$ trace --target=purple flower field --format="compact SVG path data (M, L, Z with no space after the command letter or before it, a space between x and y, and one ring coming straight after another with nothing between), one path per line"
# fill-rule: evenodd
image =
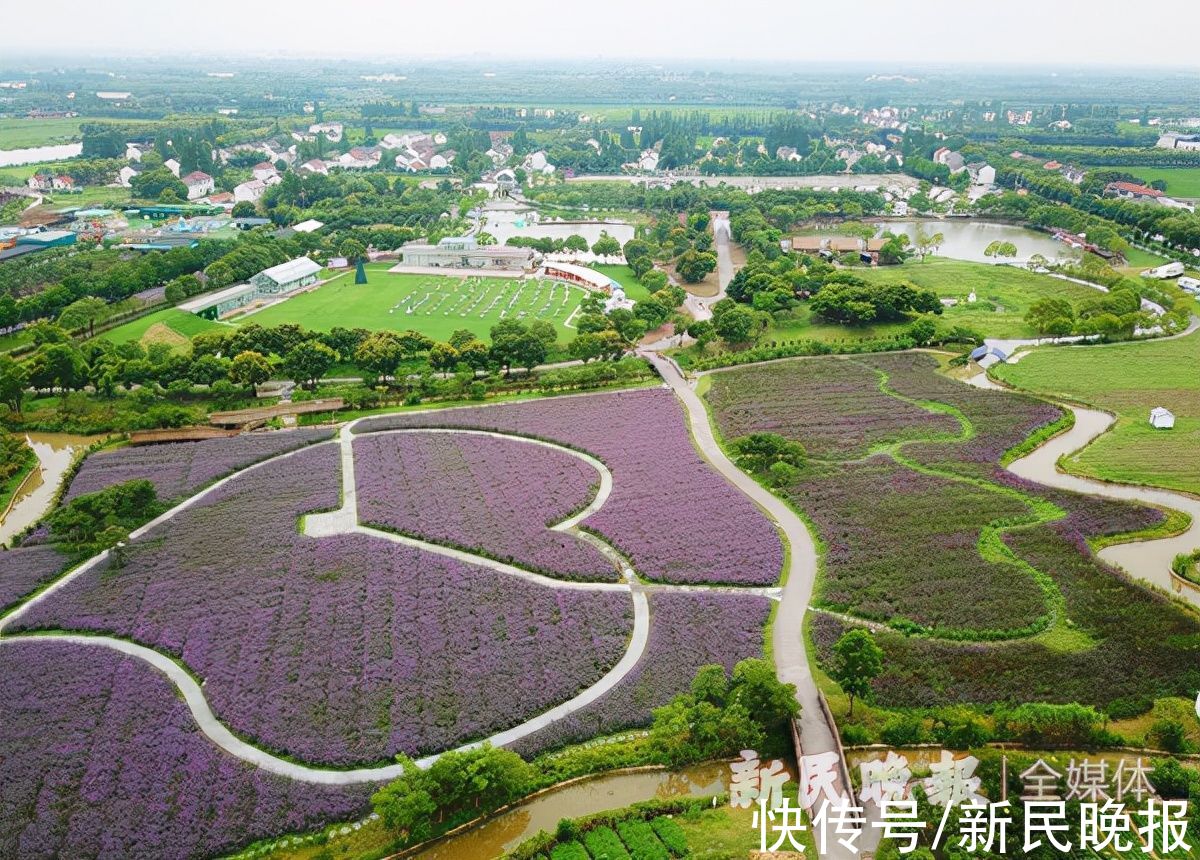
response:
M40 545L0 551L0 609L6 608L37 588L55 578L68 562L68 558L49 545Z
M306 762L335 765L378 763L401 751L414 755L438 751L516 724L570 697L599 679L625 652L632 625L632 606L628 594L545 588L521 579L365 535L312 539L297 532L297 516L339 504L338 448L324 443L237 477L128 547L123 568L88 571L20 619L20 626L110 632L179 656L205 681L205 693L215 713L236 732Z
M783 556L781 542L771 522L746 498L700 458L692 445L681 408L671 392L660 389L645 389L493 406L450 409L435 412L381 416L358 424L359 432L407 427L460 427L495 430L540 437L589 452L603 461L613 473L614 489L603 508L582 524L602 535L632 560L638 572L650 579L675 583L728 583L748 585L774 584L780 576Z
M594 468L570 454L522 441L459 433L397 433L356 437L354 446L360 521L412 536L453 546L552 575L576 579L617 580L618 570L595 547L569 534L548 529L589 503L601 478Z
M651 710L667 703L676 695L687 690L699 666L720 663L730 670L740 660L763 655L764 629L772 606L768 598L753 594L662 592L649 596L652 619L649 640L641 661L615 688L588 707L512 745L513 749L527 756L570 743L650 722Z
M213 481L249 465L330 437L329 428L305 428L296 430L245 434L234 437L123 448L95 453L86 459L71 483L63 502L81 495L96 492L116 484L136 479L150 480L154 484L160 500L178 499L192 494Z
M33 642L0 644L0 745L4 775L0 782L0 857L188 858L225 853L260 838L360 815L367 808L371 785L337 788L301 783L270 775L221 751L199 732L189 712L167 680L143 662L99 647Z

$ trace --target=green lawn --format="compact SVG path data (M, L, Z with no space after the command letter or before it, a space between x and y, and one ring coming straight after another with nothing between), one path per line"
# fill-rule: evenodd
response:
M77 117L42 119L10 118L0 119L0 149L17 149L79 141L81 136L80 127L82 120Z
M1115 413L1118 417L1115 427L1070 460L1070 468L1077 473L1111 480L1152 485L1200 493L1200 387L1200 332L1184 338L1107 346L1038 349L1014 365L997 365L994 371L999 378L1015 386L1041 394L1078 401ZM1173 430L1156 430L1148 424L1150 408L1165 406L1177 416Z
M636 277L628 265L594 265L593 268L611 278L621 285L630 300L639 301L649 298L650 292Z
M108 331L97 336L115 343L123 343L136 340L144 343L156 341L167 342L182 346L183 339L191 337L201 332L216 328L222 325L193 314L173 308L167 308L136 319Z
M1139 167L1129 167L1128 171L1146 183L1161 179L1166 181L1166 193L1173 196L1189 198L1200 198L1200 167L1149 168Z
M900 266L851 270L853 274L873 283L888 283L904 280L936 292L940 298L958 299L958 305L945 309L941 319L945 325L965 325L991 337L1006 338L1036 337L1038 333L1023 321L1024 314L1035 301L1050 296L1065 298L1073 304L1098 297L1097 290L1014 267L932 258L924 262L911 261ZM969 305L967 298L972 291L976 293L977 301Z
M486 339L491 327L504 318L529 322L540 318L557 323L562 341L573 337L573 330L563 325L583 297L582 289L549 282L523 284L516 278L468 278L387 272L387 264L367 265L368 285L355 285L353 273L342 274L318 289L298 295L256 313L233 319L238 323L256 323L267 326L293 322L311 330L326 331L334 327L403 330L417 330L437 340L446 340L456 329L467 329Z

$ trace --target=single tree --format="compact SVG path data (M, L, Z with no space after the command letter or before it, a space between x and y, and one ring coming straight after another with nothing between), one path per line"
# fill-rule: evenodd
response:
M850 706L849 713L852 717L855 698L867 699L871 693L871 683L883 670L883 652L868 630L858 628L844 633L833 646L834 657L831 675L849 697Z
M233 383L249 386L253 395L257 396L257 386L270 378L271 372L271 367L267 358L258 352L248 350L240 353L231 361L228 371L229 378Z

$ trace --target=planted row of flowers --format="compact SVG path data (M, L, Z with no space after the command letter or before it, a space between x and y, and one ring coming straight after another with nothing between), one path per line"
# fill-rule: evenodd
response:
M137 479L149 480L154 484L159 499L164 501L188 496L208 484L237 470L266 459L329 438L332 432L326 428L304 428L295 430L245 434L233 437L122 448L97 452L84 461L71 483L63 501L99 491L116 484Z
M632 629L632 607L628 594L547 588L514 577L363 534L311 539L297 531L297 517L339 504L338 448L323 443L236 478L124 549L122 563L85 573L21 617L21 627L111 632L176 655L203 679L210 706L231 729L272 749L311 763L341 766L385 761L398 752L416 755L442 750L516 724L570 697L602 677L623 655Z
M0 857L187 858L218 855L282 831L306 830L324 822L359 815L367 806L372 786L332 787L300 783L265 773L221 751L199 732L189 711L163 676L140 660L125 657L105 648L48 642L7 643L0 647L0 748L3 758L3 777L0 781Z
M359 436L353 443L359 514L362 522L471 551L553 575L576 579L616 580L617 569L594 546L570 534L547 528L589 504L601 477L592 466L570 454L527 442L465 433L400 433Z
M435 412L381 416L358 424L358 433L406 427L460 427L491 430L540 437L586 451L601 459L613 473L614 490L602 509L586 519L583 525L603 535L632 560L638 572L654 580L677 583L773 584L782 569L782 546L773 526L744 495L730 485L698 455L692 444L681 408L671 392L657 388L560 398L514 404L442 410Z

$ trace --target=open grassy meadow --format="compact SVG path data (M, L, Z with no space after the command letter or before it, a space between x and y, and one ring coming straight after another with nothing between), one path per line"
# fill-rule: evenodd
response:
M116 327L97 336L118 344L137 340L144 346L154 343L167 343L177 347L185 347L191 337L202 332L216 328L222 325L190 313L173 308L167 308L136 319Z
M1047 347L1032 352L1013 365L997 365L993 373L1008 384L1036 393L1076 401L1117 414L1116 426L1068 461L1071 471L1103 479L1159 486L1200 493L1200 385L1200 332L1170 340L1088 347ZM1173 430L1159 430L1149 426L1149 411L1156 406L1165 406L1177 416Z
M80 130L81 118L54 118L38 119L10 118L0 119L0 149L15 149L78 141L81 135Z
M650 297L650 292L636 277L628 265L602 265L596 264L593 268L617 282L625 291L627 298L636 301L640 301Z
M492 326L505 319L529 322L542 318L557 324L563 342L571 338L573 331L564 325L585 295L581 289L550 281L539 282L508 278L471 278L389 272L387 264L367 265L368 285L355 285L353 272L338 275L319 288L292 297L276 305L233 319L239 323L256 323L267 326L293 322L311 330L324 331L336 327L419 331L437 340L446 340L456 329L468 329L486 339Z
M1146 183L1161 179L1166 182L1166 193L1177 197L1192 198L1200 198L1200 168L1194 167L1177 167L1151 168L1136 167L1127 169Z

